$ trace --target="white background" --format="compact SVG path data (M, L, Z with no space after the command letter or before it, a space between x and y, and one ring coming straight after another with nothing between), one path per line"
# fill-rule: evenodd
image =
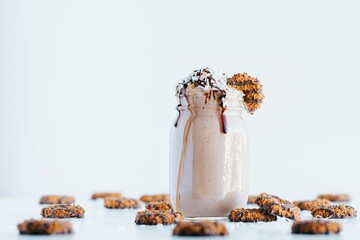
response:
M359 146L360 126L359 96L360 78L360 5L355 1L173 1L90 1L86 0L56 1L40 1L0 0L0 195L31 195L53 193L77 194L88 195L95 190L118 190L130 195L168 191L169 130L176 116L174 90L175 84L194 69L207 66L216 66L230 75L244 71L262 80L266 97L262 108L252 116L245 116L250 136L250 192L267 191L281 195L296 194L307 196L324 192L358 192L360 150Z

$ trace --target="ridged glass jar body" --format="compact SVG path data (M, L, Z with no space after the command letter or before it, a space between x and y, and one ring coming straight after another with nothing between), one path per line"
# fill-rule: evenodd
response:
M200 95L180 97L179 116L171 131L170 152L170 199L175 210L183 213L185 217L226 217L233 209L245 206L248 195L248 152L246 128L242 115L242 105L236 101L230 101L225 109L219 106L219 101L215 97L206 100ZM222 130L226 124L226 133Z

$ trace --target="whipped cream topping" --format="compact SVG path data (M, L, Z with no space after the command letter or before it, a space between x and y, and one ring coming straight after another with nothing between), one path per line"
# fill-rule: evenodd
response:
M212 69L207 67L195 70L190 74L182 80L182 82L178 84L176 89L177 91L177 95L181 95L185 89L190 90L195 88L199 88L206 92L213 90L224 91L226 92L228 88L227 85L227 80L228 78L225 73L223 73L216 69Z

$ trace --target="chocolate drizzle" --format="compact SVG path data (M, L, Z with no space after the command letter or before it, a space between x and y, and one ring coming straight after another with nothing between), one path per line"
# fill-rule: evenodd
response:
M176 119L174 126L175 126L176 128L179 123L180 118L181 114L180 107L182 107L181 102L181 97L179 94L179 103L176 108L176 109L178 112L179 113L177 118Z
M227 122L226 115L224 115L224 113L226 109L227 108L223 108L222 106L221 111L220 118L220 122L222 129L222 131L225 135L227 132Z
M178 104L176 108L176 109L178 112L178 116L175 122L174 126L177 127L181 116L181 112L180 107L182 107L181 100L182 97L185 96L188 103L188 99L184 92L186 88L181 88L177 90L177 94L176 94L178 97Z
M180 106L181 107L182 106L181 103L179 103L176 108L176 109L178 112L178 116L175 122L174 126L177 127L178 125L179 120L181 116Z
M220 111L220 123L222 131L225 135L227 132L227 122L226 115L224 113L226 110L225 98L226 96L226 91L222 90L224 91L220 91L219 95L220 105L221 110Z
M209 103L207 102L210 101L212 92L203 93L205 94L205 104Z

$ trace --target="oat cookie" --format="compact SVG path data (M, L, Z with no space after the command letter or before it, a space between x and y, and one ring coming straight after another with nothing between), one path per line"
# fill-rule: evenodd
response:
M306 210L311 211L315 209L316 207L321 206L327 206L331 205L331 201L330 201L326 199L320 199L320 198L315 200L297 201L293 202L294 204L302 210Z
M260 221L265 222L276 221L277 217L266 212L260 208L261 209L254 209L256 208L251 209L241 208L237 208L239 209L232 210L229 215L228 218L231 222L258 222Z
M46 196L42 196L40 199L39 203L42 204L71 204L75 202L75 198L72 196L68 196L62 195L64 196L58 195L48 195Z
M141 201L146 202L164 201L170 201L170 198L168 194L158 194L156 195L143 195L140 199Z
M121 198L122 196L122 194L117 192L98 192L93 194L92 193L91 199L95 200L96 199L102 198L111 197Z
M226 226L222 223L218 222L205 221L202 221L198 222L181 222L177 224L173 231L173 235L184 236L223 236L228 234Z
M248 199L247 204L255 204L255 199L256 201L257 196L250 195L249 197L248 195Z
M318 198L325 199L326 199L333 202L349 202L351 199L350 195L346 194L322 194L324 195L319 195Z
M172 205L170 202L157 201L159 202L151 202L147 203L145 207L147 208L145 209L151 210L155 210L168 211L173 210Z
M308 220L306 221L297 221L293 223L292 228L292 233L297 234L332 234L330 233L338 234L342 229L341 224L340 224L336 222L329 221L313 220Z
M282 199L277 196L265 193L261 193L257 198L255 202L258 206L268 213L274 215L287 218L294 220L298 220L300 215L300 209L288 200Z
M346 205L333 205L331 206L320 206L314 209L311 213L314 217L319 218L348 218L357 217L357 211L353 207Z
M106 197L104 201L104 207L114 209L135 208L140 208L141 206L140 201L135 199L129 198L122 198L110 197Z
M262 91L262 86L257 78L252 77L250 76L246 73L238 73L240 74L236 74L232 77L227 80L227 85L233 87L238 90L240 90L244 93L243 100L247 111L251 114L253 114L255 110L256 110L260 108L264 98L264 95Z
M135 223L139 225L155 225L160 224L167 225L176 223L184 219L182 213L178 212L168 211L144 210L146 211L141 211L136 214L136 216Z
M43 208L41 212L41 215L46 218L83 218L85 210L80 206L79 205L63 204L60 204L56 205L52 205L48 207Z
M72 232L72 225L71 223L66 221L50 220L36 220L30 219L18 224L18 229L20 234L35 235L41 235L62 234L68 234Z

